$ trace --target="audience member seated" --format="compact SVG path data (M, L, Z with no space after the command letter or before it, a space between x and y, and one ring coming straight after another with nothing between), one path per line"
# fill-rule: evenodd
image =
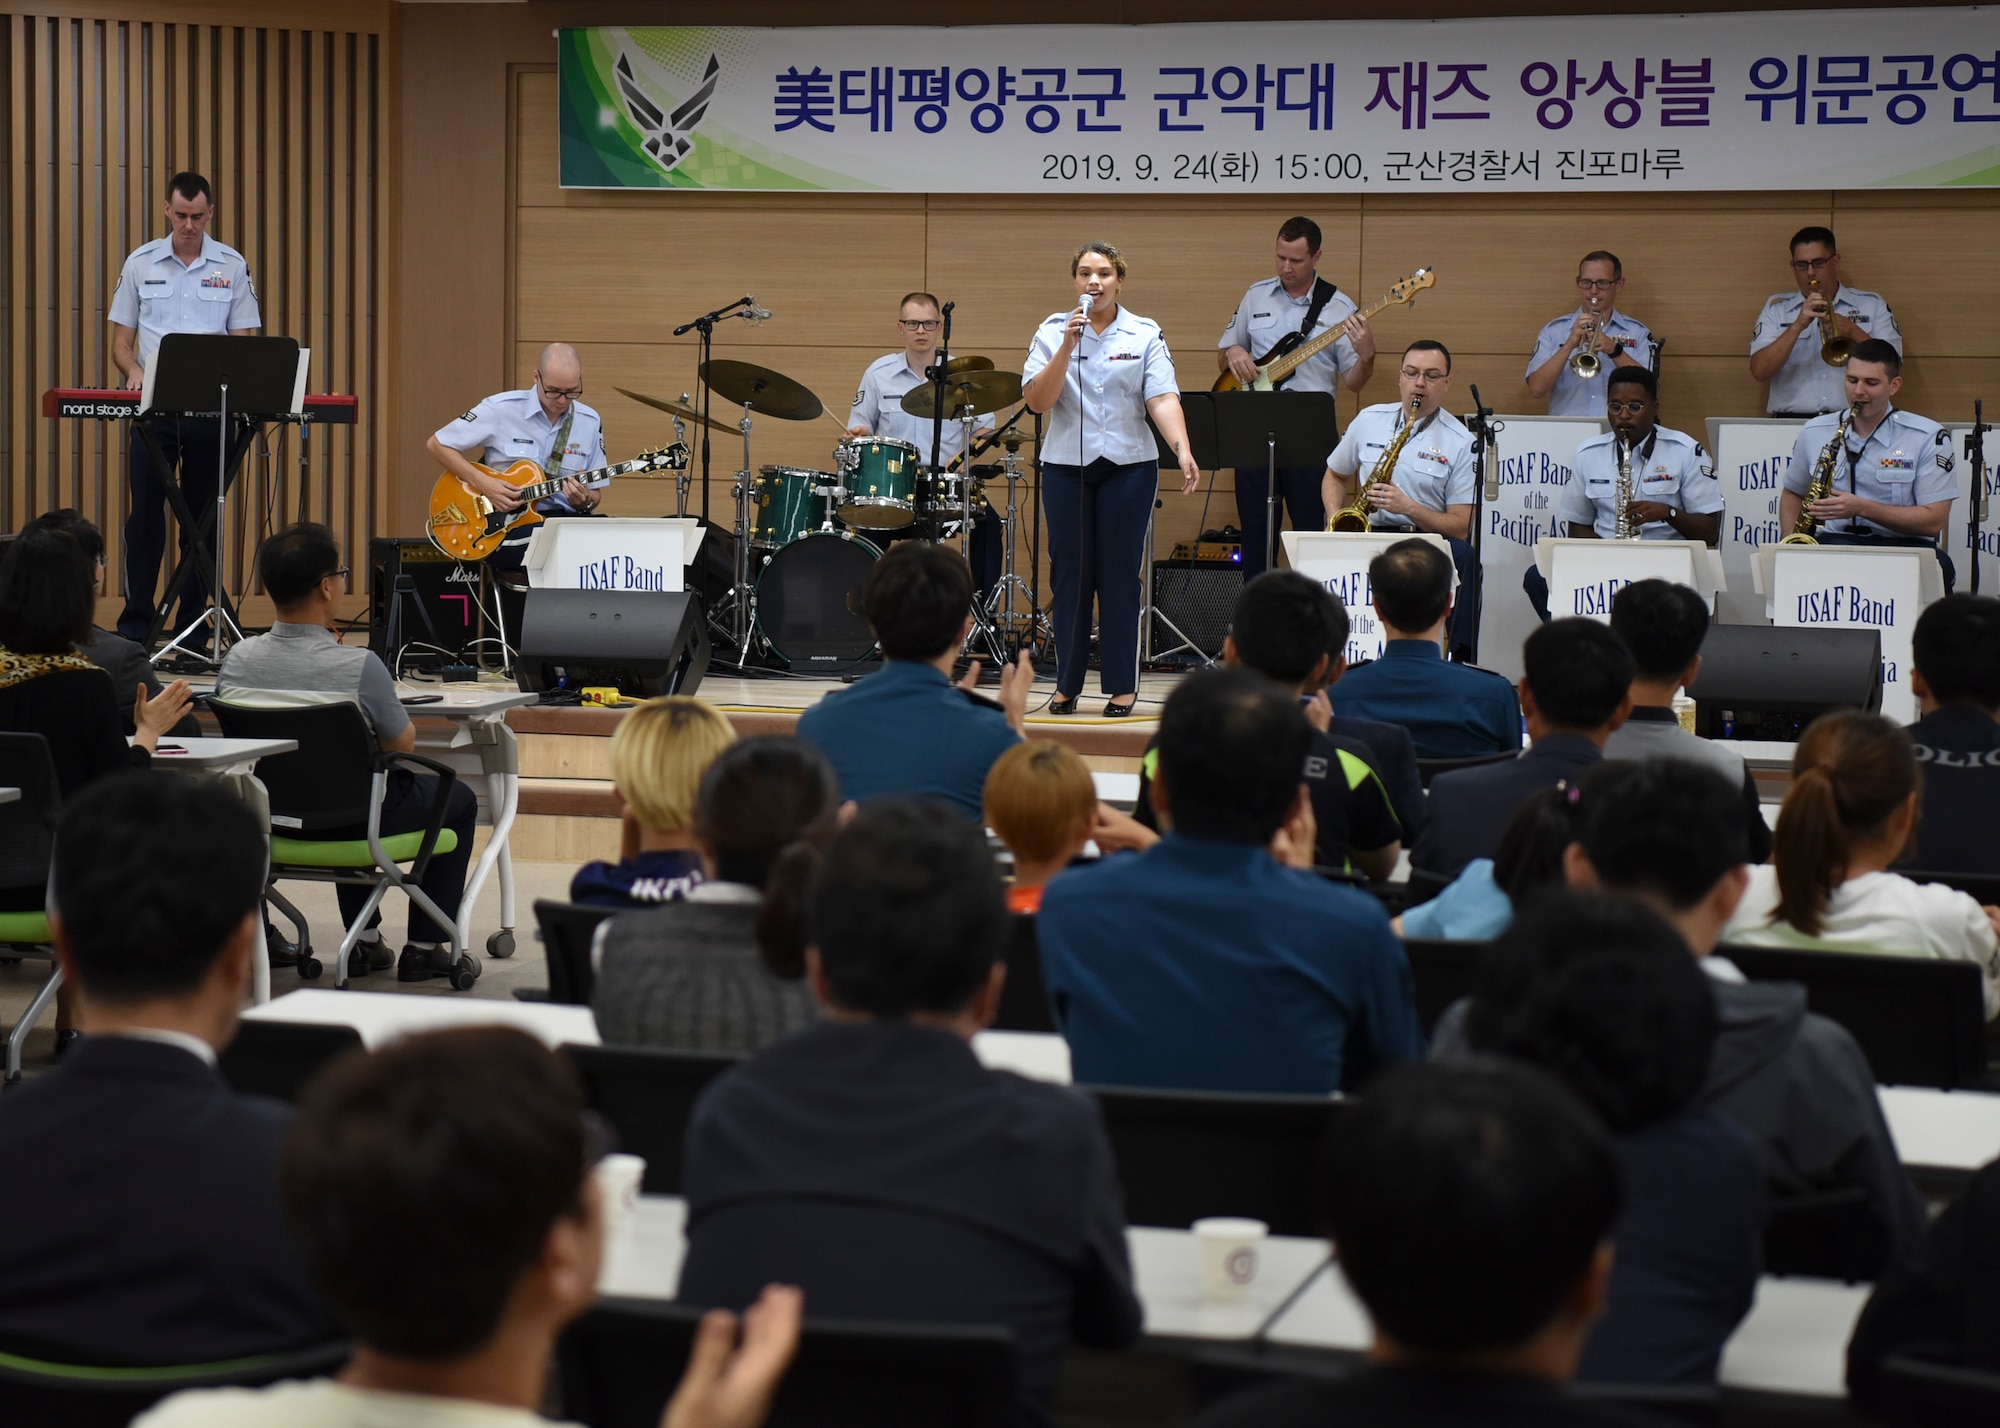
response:
M1888 870L1908 848L1918 811L1920 775L1909 732L1878 716L1849 709L1823 715L1804 731L1793 759L1792 780L1776 826L1772 863L1753 868L1746 891L1721 940L1748 945L1803 947L1976 962L1983 971L1987 1017L2000 1016L2000 911L1943 885L1918 883Z
M686 1142L687 1251L678 1288L685 1303L740 1306L772 1279L801 1285L816 1314L836 1319L1001 1325L1014 1332L1026 1419L1044 1423L1066 1342L1114 1349L1138 1337L1143 1313L1132 1288L1114 1160L1095 1105L1080 1093L984 1068L968 1043L999 1006L1007 919L1001 886L982 833L946 804L895 798L862 807L831 844L808 894L808 974L827 1019L766 1050L712 1084L697 1107Z
M982 800L986 824L1013 855L1014 875L1006 890L1007 908L1013 914L1038 913L1045 884L1081 855L1099 819L1099 803L1092 774L1079 755L1063 744L1045 739L1019 742L1000 757L988 774Z
M1372 765L1372 753L1367 744L1330 732L1331 707L1319 694L1332 663L1335 626L1344 645L1347 620L1344 607L1319 583L1291 571L1271 571L1250 582L1236 600L1223 649L1224 665L1260 674L1299 696L1314 731L1303 769L1315 823L1314 865L1344 872L1357 870L1378 882L1389 879L1401 854L1402 831L1384 784ZM1158 744L1157 735L1146 751L1134 816L1144 825L1158 827L1149 787Z
M258 696L332 695L355 701L381 749L395 754L414 751L417 730L399 700L391 674L376 651L341 644L334 633L350 576L331 531L323 525L298 522L267 539L259 551L257 572L276 609L271 632L244 640L229 649L217 677L217 698L225 701ZM407 942L398 958L381 939L379 908L371 914L369 929L350 954L350 976L395 966L399 982L416 982L451 974L450 931L413 904L408 915ZM457 835L457 848L431 858L419 885L449 919L457 916L472 855L478 798L461 779L452 786L443 824ZM382 835L424 831L429 825L440 778L399 765L390 770L378 824ZM371 895L367 886L338 884L337 895L342 922L350 927ZM366 824L316 835L328 840L365 838Z
M1357 1087L1383 1065L1423 1055L1409 967L1377 898L1279 863L1270 847L1283 826L1311 808L1299 774L1313 733L1291 693L1243 671L1208 671L1188 676L1168 699L1161 720L1153 798L1165 835L1157 846L1062 873L1046 889L1038 929L1050 1006L1069 1044L1077 1082L1249 1092L1320 1094Z
M1914 848L1906 860L1912 868L1930 872L2000 874L2000 599L1955 593L1933 603L1921 613L1913 633L1911 686L1924 716L1909 730L1923 770L1920 811Z
M1924 1207L1899 1159L1865 1054L1844 1027L1808 1011L1805 990L1794 982L1748 981L1726 958L1712 954L1750 879L1738 790L1719 773L1692 773L1681 762L1607 763L1584 782L1576 842L1566 857L1569 882L1579 890L1601 888L1641 899L1677 929L1707 975L1718 1016L1716 1043L1704 1094L1707 1102L1741 1126L1760 1146L1766 1183L1779 1195L1808 1194L1851 1185L1861 1187L1889 1246L1908 1246L1924 1226Z
M493 1027L426 1033L338 1063L309 1088L284 1151L278 1188L313 1275L352 1340L352 1360L333 1379L182 1393L138 1420L146 1428L522 1428L541 1422L547 1366L560 1330L592 1304L605 1244L605 1208L592 1170L596 1156L576 1075L562 1059L522 1031ZM797 1290L771 1285L743 1316L741 1346L733 1314L705 1316L681 1384L661 1419L662 1428L756 1428L796 1347L803 1301Z
M1345 605L1336 601L1339 618L1328 626L1328 665L1322 678L1304 691L1313 697L1307 705L1308 720L1318 729L1325 719L1325 732L1360 743L1369 750L1369 761L1388 790L1391 806L1402 829L1402 843L1406 849L1413 846L1428 820L1427 795L1410 731L1400 724L1361 718L1341 712L1333 689L1348 671L1347 646L1349 627Z
M1341 679L1338 706L1348 716L1400 724L1410 731L1418 756L1427 759L1457 759L1508 752L1522 747L1521 706L1506 678L1490 671L1444 661L1441 645L1452 606L1452 559L1425 539L1413 538L1394 544L1371 560L1369 571L1374 607L1387 641L1381 658L1348 671Z
M1696 680L1701 664L1699 651L1711 622L1707 603L1691 587L1649 578L1623 586L1612 600L1610 627L1625 643L1635 666L1630 719L1611 733L1604 746L1604 758L1629 761L1662 755L1704 765L1738 788L1747 835L1748 861L1761 864L1770 854L1771 836L1754 779L1739 748L1731 741L1704 739L1682 728L1674 708L1675 694Z
M955 804L970 820L980 817L983 785L994 760L1019 741L1033 670L1025 650L1017 664L1002 669L999 703L976 694L979 669L976 660L956 688L949 675L972 628L973 577L962 556L950 547L905 540L871 566L861 591L862 608L885 656L882 668L846 689L830 694L799 717L796 734L822 751L836 771L843 797L863 803L888 794L936 796Z
M92 624L88 637L76 645L77 652L112 676L114 699L128 737L138 732L132 712L140 689L156 700L164 690L144 646ZM49 529L69 536L79 545L94 569L93 600L104 593L106 558L103 537L97 526L72 508L63 508L42 514L22 528L21 534ZM202 730L191 711L167 732L179 737L198 737Z
M292 1113L277 1101L233 1094L216 1069L217 1053L230 1042L261 946L261 902L267 853L263 832L250 810L219 783L129 771L97 781L68 803L56 832L53 925L57 953L90 1032L54 1071L8 1091L0 1108L0 1158L18 1190L17 1206L0 1244L0 1348L60 1362L152 1366L208 1363L329 1343L341 1334L312 1287L280 1214L274 1190L280 1145Z
M1393 930L1406 939L1484 941L1499 936L1511 923L1516 913L1544 890L1564 886L1564 852L1573 840L1575 803L1568 789L1557 787L1532 796L1518 808L1503 833L1495 857L1473 859L1453 882L1427 901L1406 909L1392 923Z
M1431 824L1412 854L1413 867L1453 878L1474 858L1496 856L1507 823L1521 803L1536 792L1555 786L1574 786L1589 769L1601 761L1606 739L1624 723L1631 707L1632 660L1618 636L1601 622L1572 616L1542 625L1525 641L1520 696L1532 743L1516 760L1451 771L1435 778L1430 789Z
M718 1052L754 1051L818 1019L804 976L799 903L819 847L831 835L839 805L833 772L816 750L796 739L766 736L744 740L725 748L704 773L695 801L693 829L706 877L680 901L617 915L599 928L594 951L598 963L591 1005L604 1041Z
M1635 899L1562 893L1524 911L1484 960L1466 1020L1467 1041L1476 1052L1517 1057L1555 1074L1600 1114L1613 1134L1627 1197L1612 1234L1617 1249L1605 1315L1583 1356L1579 1377L1610 1382L1714 1382L1723 1345L1753 1303L1761 1262L1766 1206L1756 1146L1732 1120L1698 1103L1711 1063L1717 1019L1714 999L1677 931Z
M1326 1210L1339 1269L1370 1318L1375 1339L1368 1363L1342 1378L1274 1383L1246 1391L1211 1408L1197 1420L1197 1428L1621 1428L1646 1421L1571 1396L1567 1388L1605 1304L1613 1272L1612 1227L1620 1209L1620 1168L1599 1120L1567 1090L1531 1068L1510 1062L1477 1060L1463 1065L1409 1066L1387 1072L1335 1123Z
M666 696L645 702L627 714L613 735L611 751L615 784L622 801L620 861L586 863L573 878L569 897L573 903L621 908L644 907L682 899L705 877L691 825L701 777L716 757L736 739L732 723L708 704L688 696Z

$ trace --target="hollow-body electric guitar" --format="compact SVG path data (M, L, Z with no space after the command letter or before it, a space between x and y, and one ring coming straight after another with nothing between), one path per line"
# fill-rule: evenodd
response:
M465 561L482 560L491 555L513 531L546 519L535 507L537 502L559 492L566 481L573 479L588 487L601 487L616 478L681 467L687 460L685 447L651 450L630 461L550 479L536 461L524 458L499 471L473 462L479 471L514 486L523 503L511 512L497 509L489 498L449 471L440 474L433 487L427 524L428 537L446 556Z

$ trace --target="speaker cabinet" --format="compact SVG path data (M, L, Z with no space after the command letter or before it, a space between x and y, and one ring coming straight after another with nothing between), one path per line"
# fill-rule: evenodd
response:
M1836 708L1880 709L1882 693L1881 636L1877 629L1804 628L1746 625L1712 625L1702 643L1700 674L1686 692L1696 701L1696 732L1704 737L1795 742L1805 727L1821 714Z
M1154 563L1152 576L1154 613L1149 633L1148 654L1151 658L1182 645L1184 639L1209 658L1219 658L1234 606L1244 584L1241 567L1220 561L1160 560Z
M613 685L628 697L647 698L667 694L693 694L699 687L710 661L710 640L699 596L692 592L647 592L545 589L527 591L516 663L517 683L528 692Z
M447 557L426 539L378 538L369 541L368 574L369 612L368 641L393 671L456 662L476 637L479 614L479 567Z

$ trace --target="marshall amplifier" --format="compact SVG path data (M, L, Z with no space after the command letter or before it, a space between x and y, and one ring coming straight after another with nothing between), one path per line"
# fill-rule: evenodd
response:
M447 557L426 539L375 538L369 542L369 646L380 654L393 672L457 662L479 632L480 567Z

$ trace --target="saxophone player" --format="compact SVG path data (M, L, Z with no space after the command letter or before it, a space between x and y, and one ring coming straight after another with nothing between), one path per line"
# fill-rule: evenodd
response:
M1790 243L1790 267L1797 291L1771 296L1758 316L1750 348L1750 373L1756 381L1768 383L1767 413L1774 417L1808 417L1844 409L1839 345L1845 344L1848 350L1871 338L1885 341L1900 355L1904 341L1891 311L1881 295L1844 286L1835 234L1826 227L1810 226L1797 231Z
M1901 355L1887 340L1869 339L1856 344L1844 372L1844 393L1850 407L1859 404L1833 468L1833 490L1813 503L1810 514L1818 524L1814 537L1820 544L1932 546L1949 521L1955 493L1951 436L1938 422L1894 407L1893 399L1901 387ZM1788 533L1796 528L1815 466L1834 434L1843 413L1835 410L1808 421L1799 433L1779 504L1779 528ZM1936 550L1948 593L1956 582L1953 561L1940 549Z
M1575 284L1581 299L1576 310L1550 321L1540 331L1526 371L1526 384L1532 397L1547 400L1548 415L1604 416L1608 381L1615 372L1653 365L1653 336L1646 326L1616 309L1616 303L1626 284L1618 256L1605 250L1595 250L1580 260Z
M1607 412L1613 431L1587 438L1573 456L1571 477L1559 500L1558 514L1571 538L1618 538L1621 520L1632 538L1658 540L1699 540L1713 548L1719 538L1724 503L1710 456L1693 436L1659 424L1658 378L1651 369L1625 366L1608 378ZM1549 620L1547 585L1538 568L1531 565L1524 576L1523 586L1541 619ZM1621 481L1620 448L1624 450L1628 476Z

